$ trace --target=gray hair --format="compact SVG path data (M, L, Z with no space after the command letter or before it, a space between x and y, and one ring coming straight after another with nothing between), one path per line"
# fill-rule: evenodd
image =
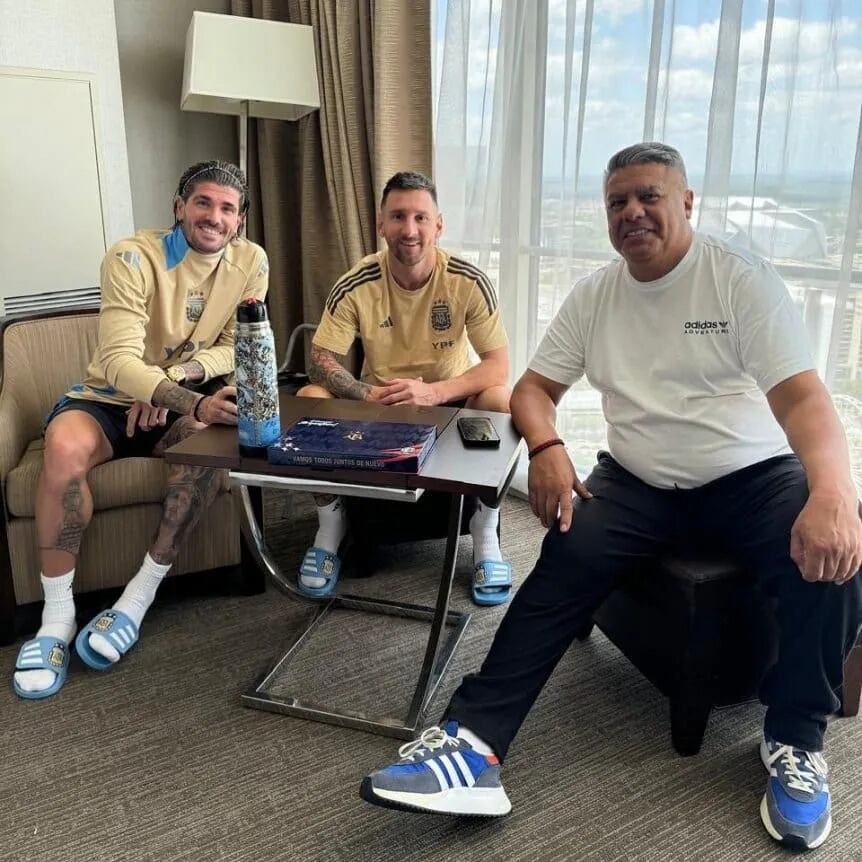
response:
M428 191L436 207L438 202L436 187L432 180L423 174L413 171L402 171L393 175L387 182L383 190L381 201L381 208L383 207L390 192L396 190L417 191Z
M604 177L605 186L611 174L619 169L634 165L652 163L664 165L679 172L683 180L684 186L688 185L685 165L682 157L678 150L666 144L659 142L641 142L622 149L613 155L608 162Z

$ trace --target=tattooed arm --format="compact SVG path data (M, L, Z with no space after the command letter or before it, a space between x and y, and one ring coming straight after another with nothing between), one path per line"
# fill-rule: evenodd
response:
M356 379L344 366L345 356L340 356L329 350L312 344L311 351L311 363L309 371L309 378L312 382L327 389L334 397L356 400L377 401L380 387L375 387L364 383Z
M152 398L153 405L185 415L189 415L200 422L207 424L237 424L236 388L232 386L224 386L212 395L202 396L198 393L189 390L174 382L166 380L157 386Z
M126 436L131 438L139 427L142 431L148 431L157 426L166 426L168 409L164 406L152 405L148 402L135 400L127 412ZM185 370L186 381L193 384L203 380L206 374L205 370L201 364L194 359L179 366Z
M197 404L202 399L200 394L187 389L179 384L166 380L159 384L153 394L152 401L153 405L167 409L183 415L192 415Z
M197 383L204 380L206 373L202 364L196 360L191 360L180 365L184 370L186 377L186 382L193 383Z

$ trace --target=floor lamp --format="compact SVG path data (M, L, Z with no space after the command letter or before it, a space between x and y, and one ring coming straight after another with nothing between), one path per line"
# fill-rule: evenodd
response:
M185 110L238 115L239 167L247 175L247 137L249 117L293 121L321 107L312 30L311 26L195 11L187 30L181 108Z

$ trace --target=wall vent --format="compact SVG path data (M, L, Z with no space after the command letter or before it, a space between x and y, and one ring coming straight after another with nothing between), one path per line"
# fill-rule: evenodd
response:
M18 315L31 315L63 308L99 308L101 299L100 294L100 287L93 287L73 290L15 296L2 296L3 316Z

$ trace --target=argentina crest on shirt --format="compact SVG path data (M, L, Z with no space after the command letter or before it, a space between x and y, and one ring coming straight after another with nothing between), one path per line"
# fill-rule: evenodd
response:
M186 305L186 317L188 321L193 322L199 321L203 313L206 303L203 293L197 292L191 292L188 297Z
M451 326L452 321L450 310L448 304L443 300L436 300L432 306L431 311L431 322L432 328L436 331L447 331Z

